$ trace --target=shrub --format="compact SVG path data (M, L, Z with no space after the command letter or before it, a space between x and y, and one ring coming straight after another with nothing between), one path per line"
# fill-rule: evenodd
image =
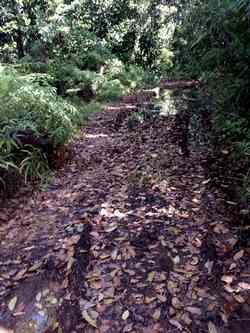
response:
M103 101L114 101L118 99L120 97L128 93L128 88L127 88L117 79L113 79L115 80L105 81L104 81L100 87L97 92L97 96L98 100Z
M66 143L70 140L76 131L80 116L76 108L68 102L57 96L55 89L47 84L41 87L41 77L32 75L22 76L18 75L17 72L8 70L6 71L2 70L0 73L0 97L1 101L0 110L0 175L1 178L1 170L7 171L14 168L19 170L19 172L25 176L25 180L36 177L42 178L42 176L48 169L48 165L45 152L41 147L22 145L18 147L15 143L12 134L21 130L24 132L33 133L34 139L45 137L47 138L47 143L53 149Z

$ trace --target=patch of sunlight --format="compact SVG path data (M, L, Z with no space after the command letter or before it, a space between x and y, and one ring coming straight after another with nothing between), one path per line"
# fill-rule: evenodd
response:
M108 135L100 133L101 134L84 134L84 137L87 138L99 138L108 137Z
M134 109L135 107L135 105L133 104L129 104L125 103L127 104L122 105L124 104L121 105L121 104L118 106L109 106L106 108L110 111L118 111L125 108L128 109Z
M187 104L185 100L179 96L178 96L171 90L165 90L164 93L161 94L161 100L158 104L160 108L160 115L163 116L176 115L182 108L182 110L187 108Z
M161 108L160 115L165 116L173 115L177 114L178 110L176 108L176 104L175 99L173 95L173 92L169 90L165 90L162 96L162 100L159 102L160 110Z

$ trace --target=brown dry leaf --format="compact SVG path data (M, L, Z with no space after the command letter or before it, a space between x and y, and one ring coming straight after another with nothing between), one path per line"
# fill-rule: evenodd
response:
M244 254L244 250L242 250L238 252L234 255L233 259L236 261L242 258Z
M124 311L122 315L122 319L125 321L128 319L129 315L130 314L128 310L127 310L125 311Z
M104 298L104 303L105 305L109 305L113 303L114 300L111 298L106 298L105 300Z
M17 274L13 279L16 281L22 279L27 271L27 268L25 268L23 269L17 273Z
M104 226L104 228L105 232L109 233L115 231L117 228L118 227L116 223L110 223Z
M110 273L110 274L112 278L114 278L120 270L119 268L115 269Z
M230 293L234 293L235 291L236 290L229 285L227 283L224 287L225 290Z
M228 284L231 284L233 281L233 276L229 275L224 275L221 279L222 281Z
M229 270L232 270L238 266L234 263L232 263L229 268Z
M155 301L156 299L156 297L155 296L151 297L146 296L145 299L145 303L148 304L149 304Z
M175 236L177 236L181 233L183 232L179 229L174 227L169 227L168 230L169 233Z
M228 230L223 224L217 224L214 228L214 232L218 233L219 234L225 234L229 231Z
M118 253L118 249L114 249L111 254L111 258L114 260L118 259L117 258Z
M70 271L75 261L76 260L72 257L70 257L68 261L66 270L69 271Z
M98 281L93 281L90 283L90 287L97 290L102 288L102 281L100 280L96 280Z
M85 320L93 327L97 328L97 324L95 319L91 318L87 311L85 309L83 312L82 310L82 315Z
M219 332L216 326L211 322L209 322L208 325L208 329L209 333L219 333Z
M114 296L115 291L113 287L111 287L107 289L103 292L105 298L113 298Z
M200 316L202 313L201 309L197 307L190 306L185 309L192 314L194 314Z
M170 319L169 322L172 326L174 326L180 330L182 331L183 327L182 326L178 321L174 319Z
M105 260L111 257L110 256L109 254L102 254L98 257L102 260Z
M17 300L17 296L13 297L8 303L8 307L11 312L14 311L14 310L16 306Z
M158 300L162 303L165 303L167 301L167 297L163 295L159 295L157 296Z
M234 298L238 303L243 304L246 302L244 298L240 295L233 295Z
M39 269L43 264L43 262L39 262L35 264L29 268L29 271L35 271Z
M240 284L239 282L239 287L242 289L246 290L250 290L250 284L245 282L241 282Z
M199 261L199 258L197 257L193 257L190 263L190 264L194 266L198 265Z
M147 279L148 282L152 283L155 277L156 273L156 272L153 271L149 273Z
M156 309L153 314L152 316L154 320L158 321L160 319L161 313L161 309Z
M126 218L126 214L122 213L118 210L115 210L114 212L114 216L120 219L124 218L125 216Z

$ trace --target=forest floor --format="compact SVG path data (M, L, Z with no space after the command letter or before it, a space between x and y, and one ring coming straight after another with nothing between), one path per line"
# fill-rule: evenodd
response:
M73 143L74 157L71 163L56 172L53 180L46 190L30 194L21 189L17 197L7 201L0 212L0 326L19 333L77 332L116 333L120 332L149 333L165 332L170 333L212 333L249 332L248 325L250 310L250 272L249 249L239 247L237 233L230 223L231 218L226 209L224 196L210 185L211 180L206 168L206 152L188 143L190 116L188 91L180 89L164 112L149 116L137 112L153 103L147 93L143 92L127 97L92 116L87 126ZM181 99L183 110L172 111Z

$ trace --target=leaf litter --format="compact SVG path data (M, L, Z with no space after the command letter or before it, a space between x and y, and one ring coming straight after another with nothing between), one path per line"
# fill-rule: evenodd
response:
M115 105L109 105L100 113L93 115L88 125L83 131L86 135L75 140L74 147L76 154L72 163L57 172L54 181L57 186L52 190L18 196L3 205L1 215L5 220L0 226L0 269L1 279L0 294L1 300L0 325L25 333L35 317L41 328L40 333L44 333L52 329L58 332L96 332L202 332L217 333L228 326L235 313L249 301L250 285L247 250L237 248L237 236L228 223L222 197L218 191L211 194L211 179L204 168L206 155L190 147L188 156L185 155L185 141L184 114L177 117L172 115L155 117L136 124L133 131L128 130L128 121L131 111L130 103L135 105L133 113L147 106L148 100L143 91L126 98ZM117 128L117 118L123 120ZM117 117L118 113L123 113L124 117ZM30 333L38 333L34 328Z

